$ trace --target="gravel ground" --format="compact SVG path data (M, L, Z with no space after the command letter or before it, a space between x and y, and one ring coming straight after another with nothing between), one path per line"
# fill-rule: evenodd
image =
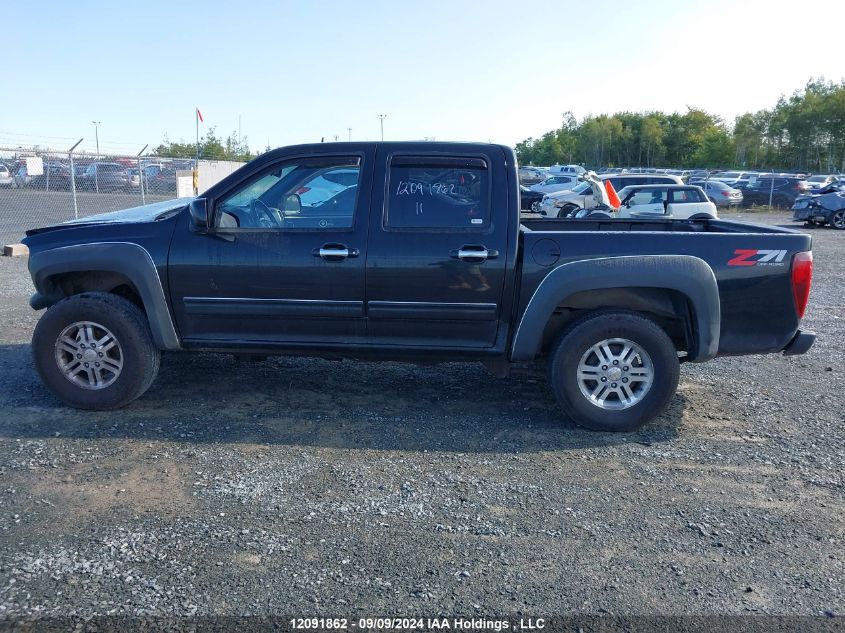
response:
M397 363L372 364L288 358L232 365L224 355L166 355L158 380L142 399L116 414L68 410L44 391L32 367L28 342L37 316L25 303L31 290L24 260L0 258L0 367L0 620L31 615L391 615L710 614L843 615L843 460L845 453L842 352L845 335L844 233L815 229L816 275L806 325L820 336L808 355L733 358L682 367L680 390L665 414L635 434L600 434L579 429L559 417L540 368L525 368L508 380L493 379L472 363L422 367ZM786 214L753 215L753 220L788 225Z

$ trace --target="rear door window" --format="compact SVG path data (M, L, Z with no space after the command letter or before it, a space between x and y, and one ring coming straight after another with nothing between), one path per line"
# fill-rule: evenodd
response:
M666 190L658 188L649 188L645 189L637 190L630 200L630 206L637 206L659 204L663 202L666 198Z
M490 181L488 165L484 159L472 157L424 157L399 156L392 159L389 172L384 225L387 229L408 230L486 230L490 222Z
M679 189L671 191L671 202L676 203L693 203L704 202L704 200L701 192L695 189Z

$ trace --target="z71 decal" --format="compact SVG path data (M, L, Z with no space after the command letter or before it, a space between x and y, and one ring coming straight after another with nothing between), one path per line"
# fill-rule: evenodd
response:
M784 260L787 254L787 250L768 250L746 249L737 249L734 251L735 257L726 262L728 266L753 266L757 265L778 266L785 266Z

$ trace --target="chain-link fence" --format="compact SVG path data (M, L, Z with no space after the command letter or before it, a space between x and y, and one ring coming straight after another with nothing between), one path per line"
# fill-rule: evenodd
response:
M193 194L192 173L196 166L192 159L159 158L154 156L98 155L86 153L56 153L33 149L0 147L0 245L19 242L26 230L102 213Z

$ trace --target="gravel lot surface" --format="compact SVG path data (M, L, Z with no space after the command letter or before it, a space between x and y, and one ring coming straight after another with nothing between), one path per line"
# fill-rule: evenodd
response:
M820 336L808 355L743 357L683 366L678 394L665 414L635 434L604 434L584 431L560 418L540 367L526 367L508 380L495 379L473 364L421 366L282 358L249 365L214 355L166 355L157 382L143 398L118 413L93 413L68 409L44 391L32 367L28 343L37 315L26 306L31 289L24 259L0 259L0 618L38 615L376 615L607 614L843 614L844 519L843 346L845 339L845 233L815 228L815 282L805 326ZM789 226L786 213L741 217Z

